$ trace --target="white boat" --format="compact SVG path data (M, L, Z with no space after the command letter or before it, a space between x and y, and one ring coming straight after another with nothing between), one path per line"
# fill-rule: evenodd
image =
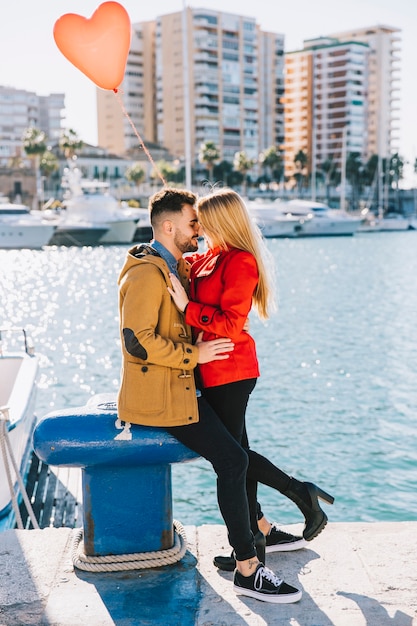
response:
M339 209L333 209L323 203L300 199L295 199L287 202L277 202L277 206L286 215L290 215L299 219L299 224L296 228L297 233L297 237L314 236L350 236L356 233L362 221L360 217L350 215L346 212Z
M0 249L21 249L25 248L34 249L39 249L48 244L53 234L56 227L54 224L45 220L40 211L31 211L29 207L23 204L17 204L9 202L8 198L4 197L0 199Z
M0 453L0 530L4 530L13 526L16 519L15 509L19 502L21 496L20 481L16 473L16 467L19 473L21 481L25 480L32 451L32 435L36 420L34 409L37 387L37 380L39 363L24 329L5 328L0 330L0 436L1 440ZM2 349L2 339L6 338L8 343L14 349ZM22 333L22 339L19 338L17 349L15 337L16 332Z
M63 203L66 209L66 220L85 221L107 226L107 230L99 239L99 244L127 244L132 242L136 231L137 218L133 210L122 207L115 197L110 194L110 186L107 182L83 179L78 167L72 166L65 169L61 186L66 190Z
M45 212L45 218L56 225L56 229L52 237L49 242L49 245L66 246L95 246L101 244L101 239L109 230L107 223L101 223L85 220L80 216L78 218L68 215L66 211L52 211L48 209Z
M382 232L399 231L416 230L417 226L412 216L408 217L397 213L390 213L382 217L376 216L368 211L359 228L359 232Z
M131 210L137 219L136 228L135 233L133 239L134 242L149 242L153 237L153 231L150 220L149 211L147 208L135 208Z
M296 237L298 227L300 222L299 218L293 216L284 212L280 208L279 203L251 201L247 203L248 212L259 228L265 238Z

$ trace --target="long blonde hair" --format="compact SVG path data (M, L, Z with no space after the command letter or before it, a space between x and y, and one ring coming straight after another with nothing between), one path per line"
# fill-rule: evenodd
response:
M270 264L271 276L273 272L272 258L265 245L261 234L257 226L251 219L245 204L239 194L230 189L224 188L215 190L206 196L199 198L197 204L198 220L209 236L221 249L226 250L231 247L246 251L252 254L256 260L259 274L259 280L253 295L253 303L261 319L268 319L270 310L274 307L274 299L271 279L266 270L265 260Z

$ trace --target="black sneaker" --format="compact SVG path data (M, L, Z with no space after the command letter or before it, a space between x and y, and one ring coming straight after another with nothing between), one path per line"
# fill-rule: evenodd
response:
M293 535L282 530L278 527L277 523L273 522L269 533L266 537L266 553L280 552L295 551L304 548L307 544L306 540L302 537Z
M280 530L276 523L272 523L271 531L266 537L266 544L265 553L294 551L305 547L308 543L300 536L295 536ZM230 556L215 556L213 560L214 565L219 569L223 571L234 571L237 566L233 550Z
M299 601L302 596L302 592L286 583L275 575L271 570L267 568L260 562L254 574L248 577L243 576L236 570L234 576L234 591L239 595L245 595L263 601L273 603L293 603Z

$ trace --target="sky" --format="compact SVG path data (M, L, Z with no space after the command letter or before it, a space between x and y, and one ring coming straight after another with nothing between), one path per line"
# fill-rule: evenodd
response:
M302 48L303 40L342 31L369 26L384 25L399 28L401 32L400 111L399 154L410 162L408 178L417 154L417 84L415 66L417 55L417 0L350 0L346 2L331 0L290 0L284 3L277 0L257 0L253 3L242 0L154 0L148 3L135 0L119 0L128 13L131 23L155 19L159 15L180 11L184 5L240 14L255 18L263 30L285 34L285 52ZM0 85L19 88L45 95L54 92L65 93L66 115L63 127L74 129L83 141L97 144L96 85L64 57L56 45L53 36L54 23L64 14L73 13L89 18L103 2L92 0L2 0L0 10Z

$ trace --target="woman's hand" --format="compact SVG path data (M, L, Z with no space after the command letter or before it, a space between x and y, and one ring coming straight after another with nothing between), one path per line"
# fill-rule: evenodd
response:
M171 272L169 275L172 285L172 290L169 286L167 288L170 294L178 309L183 312L189 302L189 299L185 290L178 278Z

